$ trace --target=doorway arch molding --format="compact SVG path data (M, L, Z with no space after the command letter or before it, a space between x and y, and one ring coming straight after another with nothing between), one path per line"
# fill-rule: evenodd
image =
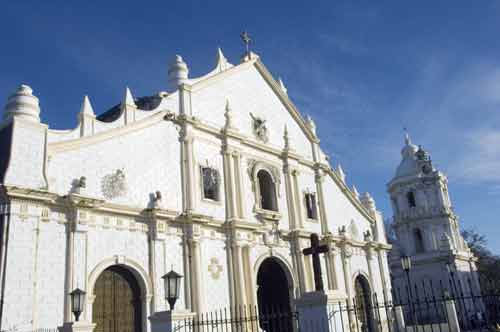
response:
M352 280L351 280L353 287L354 287L356 279L359 277L361 277L363 278L365 282L367 282L369 288L372 293L374 290L370 276L364 271L360 270L357 271L352 274Z
M119 266L126 269L132 273L138 284L140 289L142 306L142 331L149 331L148 316L149 318L152 308L151 300L153 296L153 286L150 278L145 269L136 261L127 257L115 255L115 256L104 259L95 266L90 273L87 280L87 299L85 317L87 321L91 321L93 305L95 298L94 289L98 278L105 270L112 266Z
M275 252L273 253L265 253L260 255L256 260L253 267L253 272L254 280L256 283L259 270L262 264L266 259L270 258L276 261L281 267L285 273L286 277L287 277L289 289L291 290L291 295L295 296L295 290L294 286L296 283L295 277L292 271L294 271L291 265L285 256Z

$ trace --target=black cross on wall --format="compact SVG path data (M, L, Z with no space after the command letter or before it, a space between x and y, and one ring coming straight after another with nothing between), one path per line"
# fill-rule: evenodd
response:
M310 236L311 247L303 249L303 254L307 256L312 254L313 268L314 272L315 290L318 291L324 291L324 287L323 283L320 258L320 253L325 253L329 251L329 245L320 245L318 235L313 232Z

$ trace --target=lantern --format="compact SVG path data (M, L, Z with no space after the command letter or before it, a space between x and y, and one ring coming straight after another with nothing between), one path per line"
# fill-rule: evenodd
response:
M75 316L75 320L78 321L80 316L84 309L86 292L78 288L76 289L70 293L71 299L71 303L72 311Z
M406 255L401 257L401 263L402 267L405 272L409 272L409 271L411 268L411 260L410 256L406 256Z
M162 277L163 281L164 279L165 298L168 302L171 310L173 310L175 303L179 297L180 289L181 277L183 276L172 270Z

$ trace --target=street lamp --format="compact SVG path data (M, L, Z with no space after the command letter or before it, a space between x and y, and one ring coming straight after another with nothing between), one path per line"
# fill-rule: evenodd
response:
M75 321L79 321L79 318L84 309L86 292L78 288L77 288L70 293L71 299L71 303L72 311L75 317Z
M179 297L180 289L180 281L183 276L172 270L162 277L163 281L164 279L165 298L168 302L171 310L173 310L175 303Z
M411 257L406 255L405 255L401 257L401 265L406 274L407 281L408 287L408 292L410 308L411 311L413 316L415 316L414 314L412 302L413 298L411 286L410 276L411 264Z
M404 271L408 273L411 268L411 257L406 255L401 257L401 264Z

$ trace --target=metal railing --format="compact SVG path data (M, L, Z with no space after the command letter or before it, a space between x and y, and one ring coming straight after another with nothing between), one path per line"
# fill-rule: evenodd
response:
M260 310L255 306L239 306L235 308L224 309L202 314L176 322L172 331L181 332L238 332L289 332L298 331L298 313L278 307L271 307L264 310Z

